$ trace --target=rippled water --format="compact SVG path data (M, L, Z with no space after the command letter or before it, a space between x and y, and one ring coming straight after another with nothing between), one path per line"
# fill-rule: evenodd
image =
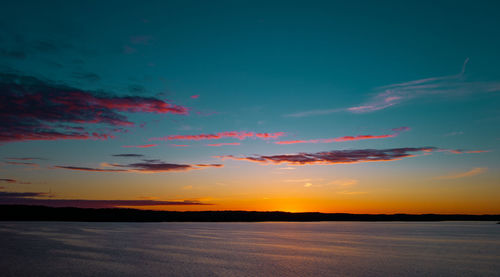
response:
M1 276L324 276L500 276L500 226L492 222L440 222L436 223L376 222L264 223L88 223L66 222L0 222L0 266Z

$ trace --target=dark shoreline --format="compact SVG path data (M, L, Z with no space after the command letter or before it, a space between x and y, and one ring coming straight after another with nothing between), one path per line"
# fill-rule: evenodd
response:
M68 221L91 222L266 222L271 221L304 222L333 221L413 221L500 221L500 215L468 215L456 214L452 215L432 214L358 214L336 213L320 213L316 212L306 213L271 212L239 211L210 211L192 212L158 211L116 208L112 209L62 208L58 208L42 206L10 205L0 205L0 221Z

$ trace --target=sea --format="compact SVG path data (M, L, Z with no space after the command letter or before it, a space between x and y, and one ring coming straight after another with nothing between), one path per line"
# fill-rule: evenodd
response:
M495 222L278 222L244 223L107 223L84 222L0 222L0 276L230 276L445 276L500 276L500 225Z

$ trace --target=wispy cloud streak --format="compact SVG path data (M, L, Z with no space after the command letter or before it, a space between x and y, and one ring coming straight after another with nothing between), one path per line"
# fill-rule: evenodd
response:
M470 150L452 149L440 149L437 151L442 152L446 152L454 154L469 154L484 153L491 152L488 150Z
M323 139L301 140L278 141L274 144L283 144L290 145L288 144L310 143L326 143L339 142L352 141L372 139L379 139L390 138L398 136L402 132L410 130L410 127L400 127L392 129L392 134L376 135L365 135L349 136L345 136L333 138Z
M63 199L45 198L49 195L47 193L31 192L10 192L0 191L0 204L33 205L39 205L55 207L67 207L90 208L110 208L136 206L136 207L143 206L178 206L201 205L213 205L208 203L204 203L196 200L174 200L170 201L154 200L99 200L77 199Z
M481 174L487 171L487 168L474 168L470 170L469 171L457 173L449 175L442 176L436 177L433 179L441 180L458 179L462 178L469 177Z
M156 137L148 139L151 141L159 141L182 140L191 140L195 141L204 140L216 140L224 138L236 138L242 140L248 138L271 139L275 139L285 135L285 132L267 133L258 133L242 131L229 131L227 132L222 132L214 134L208 134L186 135L174 135L163 137Z
M475 93L484 93L500 91L500 82L496 81L490 82L474 82L466 81L464 76L466 65L470 59L466 59L463 65L462 70L459 74L454 75L428 78L401 83L384 86L376 89L376 95L362 105L350 107L347 110L354 113L365 113L380 110L403 103L410 100L422 97L451 96L456 95L463 95Z
M287 117L303 117L317 115L322 115L345 111L353 113L367 113L381 110L407 102L414 99L426 97L429 98L441 96L451 97L457 95L464 95L480 93L486 93L500 91L500 81L467 81L465 77L465 69L469 60L468 57L465 61L459 74L421 79L379 87L374 89L374 96L367 101L359 105L346 108L328 109L305 111L284 115Z

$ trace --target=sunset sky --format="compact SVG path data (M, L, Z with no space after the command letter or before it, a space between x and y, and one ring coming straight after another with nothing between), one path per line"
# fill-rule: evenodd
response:
M126 207L172 210L212 210L305 211L367 213L500 213L500 3L495 1L47 1L8 1L0 11L0 204L26 204L87 207Z

